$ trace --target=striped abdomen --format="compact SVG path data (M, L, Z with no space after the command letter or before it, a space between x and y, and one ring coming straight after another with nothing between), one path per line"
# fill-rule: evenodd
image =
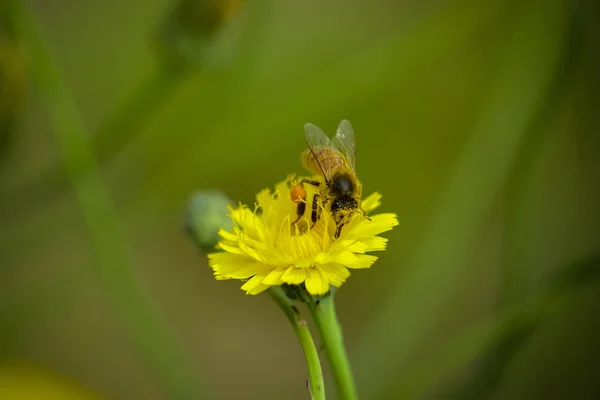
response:
M344 156L338 152L326 147L317 147L312 150L306 149L302 155L302 161L304 168L316 174L323 174L326 179L330 180L337 170L348 170L348 165Z

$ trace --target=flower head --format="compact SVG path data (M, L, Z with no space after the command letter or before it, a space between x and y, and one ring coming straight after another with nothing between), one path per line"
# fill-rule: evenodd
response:
M307 292L312 295L323 295L329 291L330 286L339 287L350 275L349 269L369 268L376 260L376 256L364 254L367 252L385 250L387 239L376 235L391 229L398 224L396 215L388 213L374 215L367 217L358 212L354 213L337 238L335 238L336 226L330 212L321 205L320 219L312 226L309 211L295 224L297 204L289 197L295 178L291 176L276 185L273 192L266 189L257 194L254 210L241 204L236 208L230 208L230 216L234 223L233 231L219 230L222 239L217 246L225 251L209 254L209 264L218 280L233 279L247 280L241 288L248 294L258 294L271 286L304 284ZM380 205L381 194L373 193L361 202L362 211L368 213ZM309 198L315 190L307 187Z

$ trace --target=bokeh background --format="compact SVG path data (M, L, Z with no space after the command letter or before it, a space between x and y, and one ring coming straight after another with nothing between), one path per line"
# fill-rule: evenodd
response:
M268 296L246 296L235 281L215 282L203 255L186 234L182 224L190 194L199 189L220 189L235 201L252 202L255 193L294 172L302 172L299 157L304 147L303 124L311 121L331 134L343 117L352 121L358 141L357 170L367 192L378 190L384 195L383 211L398 213L400 226L388 233L389 248L371 270L356 271L336 296L338 311L362 399L454 398L459 399L591 399L600 397L600 206L600 54L598 46L600 9L594 0L458 1L288 1L132 0L74 1L10 0L0 4L0 398L221 399L305 399L307 373L303 354L287 321Z

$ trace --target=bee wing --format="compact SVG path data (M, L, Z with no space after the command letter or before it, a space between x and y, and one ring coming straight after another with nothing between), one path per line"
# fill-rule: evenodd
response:
M337 148L339 152L343 154L346 158L348 162L349 167L355 172L355 164L356 146L355 135L352 126L349 121L344 119L340 122L335 136L332 140L333 145Z
M330 180L333 169L332 161L332 157L325 157L326 152L318 150L321 148L333 149L335 151L339 151L335 145L327 135L317 126L311 123L306 123L304 127L305 133L305 137L308 147L318 164L326 180Z

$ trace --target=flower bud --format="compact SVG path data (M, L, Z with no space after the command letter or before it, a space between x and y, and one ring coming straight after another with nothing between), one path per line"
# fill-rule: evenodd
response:
M193 193L189 199L185 221L186 228L200 249L205 252L213 251L220 238L218 234L219 229L229 230L233 229L233 223L231 219L228 215L229 211L227 206L232 204L231 200L221 191L213 190L204 190Z
M243 0L179 0L167 11L164 19L158 30L157 47L160 59L168 64L178 66L189 63L201 64L204 60L206 50L210 41L219 30L238 10L242 4Z

